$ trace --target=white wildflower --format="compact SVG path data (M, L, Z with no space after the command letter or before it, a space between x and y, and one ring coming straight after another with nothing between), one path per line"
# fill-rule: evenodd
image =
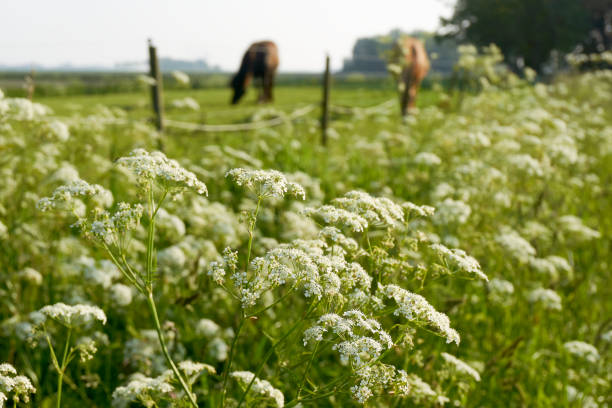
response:
M441 160L438 156L433 153L429 152L419 152L414 158L414 162L417 164L425 166L432 167L439 165L442 161Z
M495 241L507 252L521 263L527 262L532 257L536 255L536 251L530 243L523 238L515 231L508 228L503 228L501 232L495 237Z
M183 85L187 85L190 83L190 79L188 75L181 71L175 70L171 72L172 76L179 84Z
M545 309L554 310L562 310L561 297L554 291L550 289L541 288L537 288L528 293L528 298L529 302L534 303L538 303L542 305Z
M463 224L467 222L467 220L471 213L471 207L463 201L447 198L436 206L436 211L433 217L433 222L438 225L459 224Z
M588 343L580 341L572 341L566 342L563 346L569 353L581 358L585 359L591 363L595 363L599 360L600 356L598 350L592 345Z
M212 320L204 318L199 320L195 326L195 330L197 335L202 336L206 338L211 338L219 334L221 330L220 326Z
M187 189L192 190L202 195L207 195L207 189L205 184L198 180L195 174L185 169L175 160L169 159L162 153L157 151L150 153L142 149L136 149L131 152L129 156L123 157L117 160L117 164L126 168L136 175L138 182L141 187L147 188L153 183L157 183L162 189L173 190L180 190Z
M430 206L425 205L421 206L415 204L411 202L403 202L402 207L409 213L413 213L421 217L425 217L432 216L435 212L435 208Z
M253 373L246 371L235 371L230 374L230 376L238 381L241 385L245 387L253 381L250 391L255 394L272 399L278 408L284 407L284 396L281 391L273 387L268 381L257 379Z
M115 283L117 284L112 285L110 289L111 295L113 302L122 307L128 306L132 301L133 295L132 290L130 287L120 283Z
M71 209L76 205L75 200L80 197L83 198L103 194L107 192L101 185L91 185L82 180L76 180L68 184L58 187L50 197L45 197L38 201L37 207L42 211L47 211L55 209Z
M581 219L575 216L571 215L565 215L558 219L559 226L564 233L571 238L579 242L584 241L588 241L594 239L601 238L601 233L584 225Z
M67 305L63 303L55 303L57 304L44 306L40 311L45 316L51 318L68 327L75 327L85 325L96 320L106 324L106 315L99 307L87 305Z
M438 312L424 297L408 291L396 285L390 285L384 286L380 285L379 290L385 297L393 299L397 303L397 308L393 314L400 315L411 321L423 322L434 328L442 337L446 338L447 343L455 342L458 346L460 339L459 335L455 330L450 327L450 320L444 313Z
M456 371L467 375L472 377L477 382L481 380L480 374L472 367L463 361L454 356L444 352L442 352L441 355L447 364L451 365Z
M288 192L297 198L305 200L305 192L302 186L296 183L288 181L285 175L275 170L249 170L241 168L236 168L226 172L226 177L233 179L236 184L245 187L255 194L259 198L266 198L270 197L281 198Z
M465 273L469 275L473 275L478 278L483 280L488 281L488 277L482 272L479 262L474 258L468 255L462 249L450 249L441 244L432 244L430 247L442 258L452 266Z
M329 205L325 205L317 208L307 208L303 210L305 214L312 217L320 217L327 224L331 224L341 226L345 226L356 232L362 232L368 228L368 221L363 217L352 212Z
M340 208L361 216L367 220L369 224L389 226L394 226L398 223L403 222L404 214L402 207L385 197L374 197L362 191L350 191L342 197L333 200L333 204Z
M127 385L116 388L112 395L112 403L113 407L121 408L125 408L129 406L131 402L137 401L146 406L154 406L155 402L158 402L160 398L172 392L175 389L169 384L172 374L171 373L165 373L158 377L154 378L147 377L139 373L133 374Z

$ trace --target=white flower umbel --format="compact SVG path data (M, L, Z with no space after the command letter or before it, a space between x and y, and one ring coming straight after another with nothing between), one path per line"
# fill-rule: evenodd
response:
M139 402L144 406L155 406L158 401L170 393L175 389L168 383L172 376L172 372L168 371L157 377L153 378L147 377L139 373L133 375L127 385L116 388L112 395L112 406L118 408L125 408L129 406L131 402Z
M515 231L509 228L502 228L499 234L495 237L495 241L509 254L514 258L520 262L523 263L527 262L531 257L535 256L536 251L531 244Z
M290 193L295 197L305 200L305 192L302 186L294 182L288 181L285 175L278 171L274 170L250 170L242 168L235 168L227 172L225 176L232 179L237 185L245 187L255 194L259 198L269 198L267 197L283 198L286 193Z
M40 311L30 315L37 325L41 326L50 351L54 367L58 374L57 396L56 403L57 408L61 408L61 400L63 380L67 367L74 358L76 353L80 353L81 361L85 361L92 358L97 349L95 342L89 338L81 338L81 340L74 348L71 344L71 336L74 331L88 326L95 321L99 321L104 325L106 322L106 316L102 310L96 306L82 305L76 305L72 306L61 303L55 303L57 304L44 306ZM55 350L45 324L50 318L67 328L64 350L61 358Z
M563 346L567 352L573 355L586 360L592 363L596 363L600 358L598 350L592 345L588 343L580 341L571 341L569 342L565 342Z
M411 202L405 202L401 205L408 214L415 214L421 217L426 217L434 215L435 212L435 208L430 206L424 205L420 206L415 204Z
M527 299L528 297L529 302L541 304L545 309L554 310L562 310L561 297L554 291L550 289L542 288L536 288L529 293Z
M488 281L488 277L482 272L479 262L474 258L468 255L462 249L450 249L441 244L432 244L430 247L452 268L464 273L469 276Z
M97 320L105 324L106 322L106 316L102 309L96 306L84 305L67 305L63 303L55 303L57 304L44 306L40 311L43 315L52 319L67 327L72 328L88 325L88 324Z
M236 379L242 386L247 386L253 381L250 391L263 397L272 399L278 408L284 407L284 396L282 392L271 385L268 381L257 378L255 376L252 372L246 371L235 371L230 374L232 378Z
M36 392L35 388L27 377L21 375L17 375L17 371L11 364L3 363L0 366L0 408L4 407L4 401L5 403L10 395L16 407L19 402L29 403L30 395Z
M74 210L78 204L75 202L79 198L93 197L99 195L108 196L112 197L112 194L101 186L96 184L92 185L82 180L75 180L68 184L56 188L51 196L43 198L38 201L37 206L41 211L60 210Z
M441 355L446 363L458 372L466 375L472 377L475 381L479 382L481 379L480 374L472 367L463 361L459 359L454 356L444 352L442 352Z
M137 149L131 152L129 156L118 159L117 164L130 170L137 178L138 182L142 187L147 188L153 184L157 184L161 189L176 193L185 190L191 190L202 195L207 195L207 186L196 178L195 174L185 169L175 160L169 159L162 153L157 151L150 153L142 149Z
M333 200L333 204L337 207L351 212L365 218L371 225L394 226L404 220L404 212L401 206L397 204L385 197L374 197L362 191L350 191L342 197Z
M374 319L368 318L360 311L356 310L345 311L342 316L332 313L321 316L316 325L311 327L304 332L303 340L305 345L314 341L322 341L325 333L332 331L339 339L345 340L333 345L333 349L339 352L342 363L353 363L356 367L360 367L369 361L378 358L383 350L393 347L393 341L387 332L382 329L380 323Z
M380 285L379 289L382 295L395 301L398 307L393 314L400 315L418 324L425 324L429 326L446 339L447 343L454 342L458 345L460 341L460 337L456 330L451 328L449 318L443 313L436 311L434 307L423 297L417 294L408 291L396 285L388 285L384 286Z
M333 225L347 227L355 232L362 232L368 228L368 221L363 217L352 212L329 205L325 205L317 208L308 208L304 209L304 214L313 217L320 218L327 224L331 224Z

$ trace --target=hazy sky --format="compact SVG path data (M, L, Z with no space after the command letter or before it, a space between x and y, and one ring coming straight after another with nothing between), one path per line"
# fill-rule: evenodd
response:
M321 71L325 52L330 53L334 70L341 67L343 58L349 57L356 37L387 33L392 27L407 30L437 28L439 17L450 13L449 0L198 0L0 0L0 64L19 64L35 62L50 65L69 63L77 65L111 65L116 62L145 60L146 56L146 39L152 36L161 56L187 59L206 58L208 62L232 70L236 68L246 47L255 40L270 39L278 43L280 54L280 71Z

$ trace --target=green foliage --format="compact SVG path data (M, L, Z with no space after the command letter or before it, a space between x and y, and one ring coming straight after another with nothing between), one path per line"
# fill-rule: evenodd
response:
M147 156L140 148L153 151L158 135L144 120L150 115L147 93L38 99L54 109L0 97L0 262L0 363L9 362L37 388L29 407L51 407L57 400L57 372L51 353L67 346L67 362L79 351L87 361L58 365L63 377L62 407L131 406L186 407L188 398L170 368L171 359L201 406L289 406L355 406L369 397L366 407L439 406L449 399L445 406L610 406L612 361L611 213L609 176L612 172L612 120L608 107L612 84L610 72L599 71L560 79L551 85L500 82L468 92L459 106L445 90L423 92L419 111L402 122L395 107L334 112L328 148L320 147L317 112L275 128L220 134L170 130L164 135L167 157L179 159L171 164L156 153L157 168L141 167ZM193 97L201 110L168 109L170 119L212 123L242 122L267 113L257 105L228 109L229 90L169 90L168 101ZM31 330L42 307L58 303L98 305L108 320L88 327L83 339L66 341L66 327L45 324L51 348ZM395 96L394 88L353 86L332 91L332 104L368 107ZM320 87L279 87L275 109L289 112L297 105L320 101ZM187 169L207 184L209 197L187 192L162 201L165 190L198 185L180 169ZM36 207L42 197L56 197L38 206L71 210L42 214ZM351 341L361 341L362 353L354 353ZM115 265L103 244L109 237ZM0 387L0 398L18 395ZM154 302L149 296L145 287L155 287ZM74 183L78 177L92 184Z
M567 52L587 39L591 25L588 17L589 12L584 2L573 0L458 0L452 18L442 20L446 36L483 46L493 43L497 44L512 65L520 67L518 60L522 58L524 65L540 70L552 51Z

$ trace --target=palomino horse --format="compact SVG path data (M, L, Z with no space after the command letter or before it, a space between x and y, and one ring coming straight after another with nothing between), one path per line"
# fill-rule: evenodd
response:
M244 55L239 71L233 78L230 84L234 91L232 100L232 104L237 104L246 91L247 88L253 78L261 78L261 91L259 97L259 102L268 102L273 100L272 90L274 82L275 73L279 63L277 46L274 42L270 41L255 42L250 46Z
M398 54L403 60L401 64L402 70L399 79L404 85L401 97L401 112L403 116L407 115L409 111L415 107L415 103L419 86L429 71L430 63L424 45L420 40L410 37L405 37L397 41L394 51L394 53Z

